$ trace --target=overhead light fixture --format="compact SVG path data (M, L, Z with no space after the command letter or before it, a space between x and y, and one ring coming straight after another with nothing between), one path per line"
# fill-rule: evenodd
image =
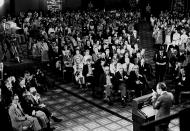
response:
M4 4L4 0L0 0L0 6L1 8Z

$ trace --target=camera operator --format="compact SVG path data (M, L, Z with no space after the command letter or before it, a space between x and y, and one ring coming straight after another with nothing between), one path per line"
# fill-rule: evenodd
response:
M11 60L13 57L18 63L22 62L20 60L19 53L17 47L17 41L16 32L12 31L16 29L11 28L14 27L12 26L17 27L14 22L10 21L6 21L6 17L5 19L4 17L0 24L0 38L2 39L1 43L3 54L2 58L3 62L5 60L6 62L7 58L6 55L8 49L9 51Z

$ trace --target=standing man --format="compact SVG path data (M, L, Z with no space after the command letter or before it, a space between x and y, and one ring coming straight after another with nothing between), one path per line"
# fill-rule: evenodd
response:
M155 117L156 120L164 117L170 115L170 109L172 106L172 105L174 98L172 93L168 92L167 91L167 87L165 83L163 82L159 82L156 87L156 91L153 90L152 97L153 108L158 110L157 111ZM155 131L167 131L168 129L169 122L165 122L155 127Z
M165 79L164 78L166 72L166 68L168 60L167 54L165 53L163 49L159 49L158 53L156 53L153 60L154 60L155 64L155 70L156 82L161 82Z
M151 7L149 3L148 3L146 7L146 21L149 21L151 12Z

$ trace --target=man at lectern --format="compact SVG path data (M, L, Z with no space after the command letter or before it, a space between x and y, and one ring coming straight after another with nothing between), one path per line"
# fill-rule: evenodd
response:
M172 106L172 105L174 98L172 93L168 92L167 91L167 87L165 83L163 82L159 82L156 87L156 91L153 90L152 97L153 108L156 109L157 109L157 111L155 115L155 118L156 120L164 117L170 115L170 109ZM155 131L167 131L168 129L169 122L164 122L166 123L163 123L158 126L157 125Z

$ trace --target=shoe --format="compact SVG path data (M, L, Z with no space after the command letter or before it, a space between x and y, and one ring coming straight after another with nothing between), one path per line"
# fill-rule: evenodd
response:
M126 105L126 101L123 99L121 102L122 107L125 107Z
M52 131L56 129L55 127L51 127L47 130L50 131Z
M61 119L60 119L54 116L52 116L53 121L56 122L61 122L63 120Z
M111 106L113 105L112 99L109 97L108 98L108 105Z

